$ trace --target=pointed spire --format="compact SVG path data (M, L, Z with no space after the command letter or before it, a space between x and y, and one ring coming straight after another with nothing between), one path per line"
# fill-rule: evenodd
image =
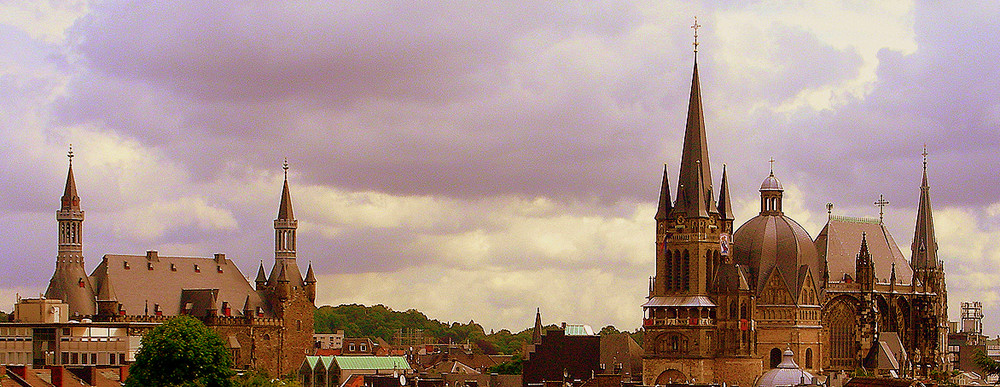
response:
M266 283L267 279L263 265L263 264L262 260L261 260L258 272L255 281L258 285L258 286L261 284Z
M540 312L540 308L536 308L536 317L533 331L532 336L532 344L541 344L541 337L543 328L541 320Z
M66 183L63 195L61 199L61 210L75 211L80 209L80 199L78 195L72 166L72 159L74 155L71 144L67 156L69 160L69 165Z
M938 248L935 235L931 201L929 191L927 172L927 153L925 147L923 153L923 174L914 235L911 247L911 261L915 269L928 269L937 268L938 260L937 252Z
M244 314L244 316L249 316L251 311L252 311L250 303L251 301L249 293L246 298L242 309Z
M306 284L311 284L316 283L316 280L311 261L310 262L307 271L307 273L304 282Z
M286 219L294 219L294 218L287 177L288 165L287 159L286 158L283 164L284 174L284 181L280 205L277 219L283 220Z
M672 209L668 178L667 164L664 164L664 169L657 212L653 219L659 221L667 220Z
M688 217L707 217L709 213L713 211L712 198L705 199L707 192L711 190L710 184L712 182L700 89L700 82L698 72L697 63L695 63L693 73L686 127L680 169L678 185L678 196L683 195L689 203L677 203L675 210L681 211Z
M734 219L733 211L731 205L731 200L729 190L727 172L725 163L723 166L723 172L720 190L720 196L718 202L718 210L721 219L730 221Z

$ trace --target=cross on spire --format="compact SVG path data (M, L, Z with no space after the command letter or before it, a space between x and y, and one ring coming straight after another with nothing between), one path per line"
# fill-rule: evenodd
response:
M697 21L697 16L695 16L693 25L691 27L694 31L694 39L693 43L694 51L695 55L697 55L699 42L698 44L698 30L701 26Z
M768 161L770 165L770 174L773 175L773 165L775 161L775 160L772 156Z
M285 179L287 179L287 172L289 168L289 165L286 157L284 159L282 167L284 171Z
M880 225L883 221L884 213L884 208L885 206L890 204L890 202L886 200L882 194L880 194L880 196L878 200L874 202L874 205L878 206L880 208L880 212L879 217Z
M926 171L927 163L927 158L928 154L926 144L924 144L922 153L923 159L923 166L925 171Z
M72 160L74 156L73 150L72 148L72 144L69 144L69 149L67 154L69 161L70 166L72 166Z

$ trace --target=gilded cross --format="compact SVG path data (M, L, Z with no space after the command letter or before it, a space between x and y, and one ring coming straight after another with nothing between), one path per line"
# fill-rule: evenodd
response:
M693 44L694 48L694 52L697 53L698 51L698 30L701 26L697 21L697 16L696 15L694 19L694 23L691 27L694 31L694 40Z
M875 202L873 203L877 206L880 207L880 215L879 219L881 224L883 220L884 214L884 208L885 206L890 204L890 202L885 199L881 193L879 199Z

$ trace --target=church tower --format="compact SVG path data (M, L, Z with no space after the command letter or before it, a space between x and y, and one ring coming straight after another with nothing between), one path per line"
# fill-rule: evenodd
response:
M297 221L294 217L287 176L288 165L287 160L283 163L284 181L277 217L274 221L275 239L275 261L269 276L263 279L263 267L260 268L256 279L257 289L268 301L276 317L282 320L282 328L278 374L290 373L301 364L305 356L313 354L312 337L314 329L314 321L316 285L316 279L310 264L306 278L303 279L296 261L296 239Z
M924 293L932 295L930 299L917 303L917 310L921 315L921 320L925 321L923 328L917 331L915 337L917 342L915 358L919 359L920 366L926 369L935 368L942 369L948 365L946 344L948 331L947 300L947 292L943 262L939 261L937 252L938 246L935 235L927 172L927 155L926 148L923 152L923 173L915 229L911 247L911 264L913 268L913 284L919 283Z
M82 225L84 218L84 212L81 208L74 177L72 164L73 152L71 146L68 153L69 167L64 191L61 201L61 206L56 215L59 227L58 238L58 250L56 267L45 295L46 298L60 299L69 304L71 316L92 316L95 312L95 294L90 279L86 274L84 260L82 252Z
M648 299L644 305L645 353L643 364L643 383L647 386L694 379L700 382L750 385L761 370L761 360L755 357L752 330L753 301L740 268L728 258L733 216L725 171L718 203L713 190L697 59L697 20L695 24L695 56L677 185L676 196L672 202L666 167L664 171L656 215L656 248L655 275L651 280Z

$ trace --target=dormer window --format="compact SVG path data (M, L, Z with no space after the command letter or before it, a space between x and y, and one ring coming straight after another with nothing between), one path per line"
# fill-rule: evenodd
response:
M85 283L83 279L81 277L78 282L78 286L81 288L83 288L85 287Z
M153 263L151 262L147 262L147 270L153 270Z
M223 302L222 305L222 311L224 316L231 316L231 308L228 302Z
M223 273L223 269L222 266L217 266L217 272L219 273Z
M162 310L159 304L154 304L154 314L157 316L162 316Z
M194 270L196 273L200 273L200 269L198 264L194 264Z
M256 306L256 313L257 317L264 317L264 313L262 307L258 306L257 308Z
M172 271L176 271L177 269L176 270L176 265L173 263L171 263L170 266L170 270Z
M125 270L129 270L130 269L130 265L129 265L128 261L123 261L123 267Z

